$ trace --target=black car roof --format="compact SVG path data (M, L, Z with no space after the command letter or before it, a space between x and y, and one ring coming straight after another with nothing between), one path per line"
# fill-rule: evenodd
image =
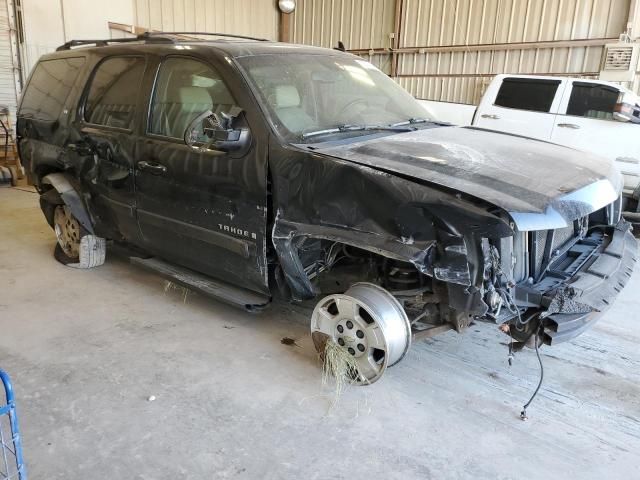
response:
M177 45L184 46L203 47L210 46L232 57L275 54L290 54L294 53L328 55L344 55L344 53L337 50L306 45L285 43L255 38L223 34L210 34L215 38L189 38L183 33L167 32L154 32L130 38L124 38L89 40L72 40L57 48L56 53L45 55L47 58L63 56L61 52L85 52L96 53L110 50L129 51L141 52L149 48L155 51L166 49L172 51Z

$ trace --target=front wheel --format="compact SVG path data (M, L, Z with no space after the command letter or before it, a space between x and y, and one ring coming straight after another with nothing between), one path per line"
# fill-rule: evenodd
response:
M378 380L387 368L399 362L410 348L412 338L411 325L404 310L396 298L388 291L374 284L368 283L356 283L343 294L330 295L321 300L315 307L311 320L312 339L319 354L323 356L327 341L331 341L347 352L352 358L353 368L357 370L354 380L356 384L370 384Z
M61 263L68 266L78 268L90 268L104 264L106 253L106 243L105 239L92 235L82 226L71 212L70 208L64 204L55 206L53 219L54 229L57 241L56 247L54 251L54 257Z

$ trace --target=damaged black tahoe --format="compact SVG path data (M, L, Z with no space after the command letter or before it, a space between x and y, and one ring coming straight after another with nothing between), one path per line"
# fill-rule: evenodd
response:
M126 247L132 261L191 288L254 311L278 297L294 301L318 299L310 321L314 342L321 351L329 338L357 361L360 382L374 382L388 367L403 358L413 340L453 329L462 333L474 319L497 323L518 342L555 344L574 337L590 326L612 303L631 275L636 253L636 241L620 215L621 177L608 160L543 142L490 131L450 126L427 120L420 104L377 68L358 57L337 51L239 38L206 40L169 34L154 34L126 40L71 42L40 59L31 76L18 111L19 154L40 194L41 207L57 238L55 258L73 267L92 267L103 263L107 244Z

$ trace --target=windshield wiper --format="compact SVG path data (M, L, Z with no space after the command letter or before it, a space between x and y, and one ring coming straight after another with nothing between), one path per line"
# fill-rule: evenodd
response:
M302 138L307 138L320 135L354 131L383 131L406 132L413 131L414 129L410 127L403 127L399 124L390 125L386 126L382 125L368 125L347 124L339 126L305 133L302 134Z
M424 123L428 121L427 119L421 118L411 118L407 120L389 125L392 127L395 127L405 125L410 125L418 123Z

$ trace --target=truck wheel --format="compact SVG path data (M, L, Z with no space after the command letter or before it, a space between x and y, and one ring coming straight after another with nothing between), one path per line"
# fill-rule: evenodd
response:
M343 294L336 294L325 297L316 306L311 317L311 331L315 346L322 358L327 340L331 340L353 356L358 370L358 378L354 378L354 384L370 384L379 379L388 367L398 363L410 348L412 335L410 323L404 310L396 298L383 288L371 283L356 283Z
M106 253L106 243L105 239L89 234L73 215L67 205L57 205L54 210L54 229L57 240L54 256L59 262L65 265L76 268L90 268L104 264Z

